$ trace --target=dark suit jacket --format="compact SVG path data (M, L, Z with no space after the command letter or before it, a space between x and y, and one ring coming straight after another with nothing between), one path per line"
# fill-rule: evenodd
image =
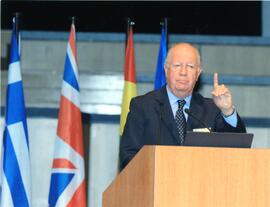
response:
M175 121L167 93L165 85L162 89L150 92L144 95L132 99L130 103L130 111L128 115L120 145L120 167L124 168L126 165L143 146L144 145L180 145L180 142ZM237 128L232 127L226 122L221 114L221 112L214 103L212 99L206 98L197 93L193 93L190 106L190 110L198 119L202 121L215 132L246 132L245 126L238 114ZM191 131L196 128L204 128L200 122L188 115L187 126L187 131Z

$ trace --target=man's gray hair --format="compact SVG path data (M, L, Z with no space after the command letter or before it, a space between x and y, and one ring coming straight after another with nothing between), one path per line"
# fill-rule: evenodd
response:
M202 62L200 54L199 49L193 45L188 43L175 43L177 44L173 44L169 49L164 63L164 67L169 67L169 57L170 59L172 49L176 46L180 44L187 44L191 46L193 48L194 48L197 54L198 62L199 63L198 66L201 67Z

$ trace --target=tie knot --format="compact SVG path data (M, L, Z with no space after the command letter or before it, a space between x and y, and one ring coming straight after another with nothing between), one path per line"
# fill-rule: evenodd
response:
M183 109L184 106L186 102L185 100L178 100L178 107L179 109Z

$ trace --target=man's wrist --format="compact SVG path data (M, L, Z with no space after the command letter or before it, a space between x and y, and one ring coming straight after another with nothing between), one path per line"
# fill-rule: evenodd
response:
M230 110L228 110L225 112L222 111L222 115L226 118L229 117L235 113L235 107L231 107L233 108Z

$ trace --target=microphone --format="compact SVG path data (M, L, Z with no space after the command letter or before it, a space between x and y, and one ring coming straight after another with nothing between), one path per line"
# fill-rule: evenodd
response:
M207 127L207 126L203 121L198 118L197 117L197 116L193 114L190 110L186 108L185 110L184 108L185 113L186 113L190 116L196 120L204 127L211 133L212 132L211 128Z

